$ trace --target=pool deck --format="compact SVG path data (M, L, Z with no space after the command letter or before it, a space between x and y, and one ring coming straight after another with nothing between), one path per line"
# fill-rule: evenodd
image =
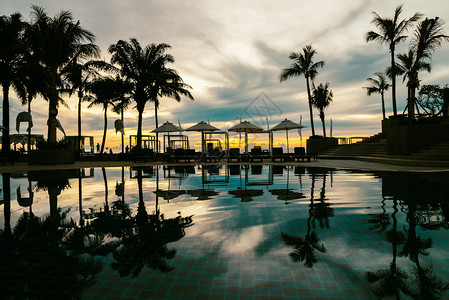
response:
M297 162L275 163L271 162L255 163L230 163L228 164L275 165L283 165L313 167L323 167L347 170L378 171L405 172L449 172L449 162L445 161L421 161L404 159L371 157L358 157L349 159L318 159L317 161L305 162ZM16 163L12 165L0 165L0 172L36 171L41 170L75 169L84 168L113 167L134 167L143 166L166 165L196 165L196 162L188 163L171 163L161 162L135 163L128 161L80 161L73 164L49 165L29 165L25 163ZM226 160L221 162L211 164L226 164Z

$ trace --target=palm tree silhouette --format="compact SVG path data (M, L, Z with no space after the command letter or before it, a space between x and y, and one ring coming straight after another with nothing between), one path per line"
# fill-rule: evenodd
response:
M117 102L121 99L122 95L119 88L118 88L116 80L110 77L102 77L95 80L88 85L86 91L89 93L83 98L87 101L91 102L88 106L89 108L95 105L102 105L104 113L104 126L102 142L100 151L100 155L102 155L104 150L106 138L107 128L107 115L108 107L110 106L114 107Z
M370 22L375 25L380 32L370 31L366 34L366 42L376 41L382 44L388 44L391 60L391 69L392 91L392 103L394 116L397 115L396 92L396 75L397 77L395 66L395 51L396 45L404 41L407 37L405 34L408 30L422 15L416 12L411 18L399 20L400 15L402 12L402 5L396 7L393 18L383 18L373 11L374 19Z
M393 214L392 212L393 225L391 230L387 232L387 239L392 245L393 258L388 269L381 269L374 272L367 272L368 281L372 283L379 282L374 292L376 296L380 299L384 297L390 297L394 296L396 299L400 299L401 292L406 295L410 295L411 291L407 281L408 276L402 269L397 266L397 248L398 244L402 244L404 240L404 236L402 232L397 230L397 221L396 214L398 213L397 200L393 198Z
M185 236L184 228L192 226L192 216L186 217L177 216L176 218L165 219L163 214L160 214L157 202L157 200L155 214L149 215L146 210L145 203L143 199L142 176L142 169L138 168L137 173L139 201L137 213L133 219L133 227L122 239L122 246L116 249L113 253L113 257L115 261L111 265L113 269L118 271L121 277L130 276L138 276L145 266L152 270L158 270L162 272L169 272L174 269L168 262L176 256L176 249L168 249L167 244L178 240Z
M413 63L407 75L408 81L407 85L409 90L408 109L409 119L414 120L415 114L416 89L419 88L419 82L418 73L426 63L425 60L430 59L434 51L444 42L449 42L449 36L445 34L443 29L444 21L437 17L431 19L427 18L419 23L415 32L415 36L411 43L412 49L415 54ZM430 71L430 64L429 66L426 70Z
M128 107L129 106L131 101L130 90L132 89L132 85L128 81L124 81L118 74L114 79L116 82L116 86L119 99L117 103L113 106L112 111L120 115L120 119L124 124L124 112ZM121 135L122 153L126 152L125 151L124 148L124 136L123 131Z
M320 225L320 228L329 228L330 226L329 222L329 218L334 216L334 209L330 206L331 204L326 202L326 198L325 194L326 184L326 180L327 174L323 172L322 189L321 187L319 202L311 204L312 206L312 215L314 220L318 220Z
M325 63L322 61L314 62L313 59L316 54L316 50L314 50L310 44L303 47L303 53L299 53L292 52L289 57L290 60L294 61L292 65L288 68L283 69L280 78L280 82L290 79L291 77L304 75L306 79L306 84L308 96L309 109L310 115L312 133L313 137L315 134L313 118L312 105L312 98L310 88L310 84L309 80L313 81L316 77L318 73L317 69L324 67Z
M289 255L293 262L297 263L302 262L306 268L312 268L314 264L318 262L318 259L315 255L315 250L325 253L326 249L324 245L319 243L320 240L315 231L311 231L311 222L313 215L314 198L313 194L315 182L315 174L312 175L311 198L309 208L309 216L307 220L307 232L304 237L292 235L281 231L281 236L283 241L285 245L293 247L294 251L289 254Z
M138 112L137 147L142 148L142 118L145 106L148 101L153 101L155 104L155 121L156 127L158 127L157 110L159 104L158 99L159 96L167 96L180 101L180 95L184 95L193 100L193 98L189 91L191 87L184 83L175 70L167 68L166 64L175 62L173 56L164 52L171 47L167 44L151 44L143 48L135 38L131 38L129 42L121 40L109 47L108 51L112 54L111 63L116 64L120 66L120 73L124 80L129 81L132 85L131 94L133 99L136 103L136 107Z
M93 54L98 47L93 43L94 39L94 35L80 26L80 22L74 22L72 15L69 11L62 11L53 18L49 17L44 9L38 6L32 5L31 21L26 30L26 42L31 47L34 59L42 66L44 74L45 85L42 86L42 95L49 103L48 136L48 140L50 144L56 143L56 130L58 110L59 103L64 103L60 95L63 90L63 82L64 76L74 59L81 58L86 58Z
M2 145L2 152L6 153L10 151L9 131L10 126L9 107L9 90L12 85L17 91L21 89L19 69L19 62L24 52L24 47L22 41L22 35L25 24L20 13L14 13L10 16L0 16L0 38L1 42L0 47L0 82L2 86L3 94L2 106L3 126Z
M333 100L333 95L332 90L329 90L329 84L327 81L324 85L321 83L316 87L313 85L312 105L319 110L319 116L321 120L322 124L323 132L323 136L326 137L325 122L325 115L324 111L330 104Z
M375 74L374 72L375 78L370 77L366 79L372 84L372 85L368 87L364 87L367 91L367 95L370 96L373 94L377 93L381 95L382 106L383 120L387 119L386 118L385 108L384 93L386 91L389 89L390 85L387 81L384 74L380 72L376 72Z

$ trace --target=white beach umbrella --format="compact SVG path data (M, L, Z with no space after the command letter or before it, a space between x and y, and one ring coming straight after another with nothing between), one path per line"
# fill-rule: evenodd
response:
M288 130L295 129L300 129L306 127L304 126L287 119L285 119L280 123L270 129L270 131L276 131L285 130L286 134L287 144L287 153L289 153L289 145L288 134Z

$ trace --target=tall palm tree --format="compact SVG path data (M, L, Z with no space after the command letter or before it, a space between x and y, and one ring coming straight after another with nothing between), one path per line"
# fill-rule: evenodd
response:
M146 103L149 101L154 101L156 106L156 111L155 115L156 123L156 128L158 125L157 116L158 96L166 96L180 100L180 94L193 99L189 91L190 86L184 84L181 78L174 72L167 72L166 64L175 62L173 56L164 52L171 47L167 44L152 44L143 48L135 38L131 38L129 42L121 40L110 46L108 50L112 55L111 62L120 66L120 73L124 80L129 81L132 85L131 94L136 106L138 113L137 147L141 149L142 135L142 118Z
M370 96L373 94L377 93L381 95L382 106L383 120L387 119L386 118L385 108L384 93L384 92L388 90L390 86L390 84L388 83L384 74L380 72L376 72L375 74L374 72L375 78L371 77L367 78L367 82L368 80L372 85L368 87L364 87L367 91L367 95Z
M109 77L103 77L95 80L88 85L86 91L89 93L83 98L87 101L91 102L88 107L90 108L94 105L102 105L104 112L104 126L103 137L100 152L101 155L104 150L106 138L107 128L107 115L108 107L111 106L113 107L119 100L121 96L120 92L117 91L116 86L116 82L113 78Z
M288 68L283 69L280 78L280 82L290 79L291 77L304 75L306 79L306 83L308 98L310 117L312 133L313 137L315 134L313 119L312 104L312 98L310 88L310 80L314 80L316 77L318 72L317 69L324 67L325 63L322 61L314 62L313 59L316 54L316 50L314 50L310 44L303 47L303 53L299 53L292 52L288 58L293 61L293 64Z
M10 150L9 135L10 122L9 111L9 90L11 86L18 88L20 88L18 66L19 61L22 57L24 47L22 41L23 30L25 26L20 13L14 13L10 16L0 16L0 81L3 91L2 113L3 119L3 125L2 146L2 152L5 153Z
M94 40L94 35L90 32L82 28L79 21L75 22L70 11L62 11L53 18L49 17L44 9L38 6L32 6L31 18L31 22L27 27L26 33L27 43L31 46L32 52L35 58L41 65L45 74L44 78L45 82L42 93L44 97L49 103L48 136L48 140L50 144L56 143L56 127L57 123L58 107L62 100L60 96L61 90L63 86L63 75L69 65L77 58L87 59L97 47L93 44Z
M449 42L449 36L444 33L443 27L445 22L436 16L435 18L426 18L419 23L416 29L411 45L415 53L415 60L410 73L408 84L410 91L410 98L408 102L408 114L410 119L414 120L414 106L416 98L416 90L419 86L418 73L426 59L430 59L434 51L444 42Z
M395 64L395 49L398 44L404 41L407 37L405 34L408 30L422 15L419 13L415 13L411 18L400 20L400 15L402 11L402 4L396 7L393 18L383 18L375 12L373 12L374 17L371 23L375 25L380 32L370 31L366 34L366 42L376 41L382 44L388 44L391 60L392 95L392 103L394 116L397 116L396 91L396 69L394 68Z
M322 124L323 132L323 136L326 137L325 122L325 115L324 111L330 104L333 100L333 94L332 90L329 90L329 84L327 81L325 84L321 83L317 87L313 86L313 88L312 105L319 110L319 116L321 120Z

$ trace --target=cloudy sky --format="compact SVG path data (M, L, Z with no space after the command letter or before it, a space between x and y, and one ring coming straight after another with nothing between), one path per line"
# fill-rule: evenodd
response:
M268 1L264 0L235 1L199 0L194 1L120 0L35 0L2 0L0 6L2 16L20 11L25 19L29 19L30 5L35 4L41 6L52 16L63 9L71 11L75 20L80 20L82 26L93 33L105 59L109 61L108 46L122 39L137 38L142 45L153 43L168 43L172 47L169 51L176 59L172 66L193 89L194 102L185 98L179 103L171 99L162 99L159 114L159 122L171 121L185 128L203 120L210 120L211 124L224 130L240 119L247 119L265 127L267 116L271 127L286 118L299 122L301 114L303 124L308 126L303 132L303 137L311 135L305 81L304 77L293 78L283 83L278 82L281 69L290 65L288 57L291 52L299 52L306 44L312 44L317 52L316 60L324 60L326 64L319 72L315 83L328 82L334 94L334 101L326 112L326 120L333 119L333 136L370 136L380 131L381 111L380 95L368 97L363 87L367 85L366 78L379 71L383 71L389 63L389 54L385 45L365 42L365 32L376 29L371 23L373 10L383 17L391 17L397 5L404 3L403 19L418 11L429 17L440 16L445 22L449 20L448 0L435 0L429 1L415 0L399 2L383 0L321 0L317 1L291 0ZM449 84L449 44L444 44L432 57L432 73L421 73L421 84ZM103 127L101 108L87 109L87 104L83 104L83 134L93 135L96 141L100 141ZM76 135L77 99L66 99L70 108L60 108L59 118L68 135ZM45 128L48 106L44 100L38 98L32 105L35 126L32 131L46 135ZM118 147L119 137L113 128L113 122L118 116L110 112L106 146ZM155 128L153 105L149 104L144 115L144 134ZM126 135L135 134L137 114L133 111L128 111L125 119ZM405 106L405 86L398 79L398 110L402 111ZM11 95L11 120L21 110L25 110L16 99L15 95ZM316 134L323 134L316 110L314 116ZM410 38L398 47L398 53L405 52L409 45ZM391 113L391 93L386 96L386 110ZM275 133L275 144L282 143L283 134ZM298 133L291 132L292 143L298 142ZM191 140L196 141L198 137L192 133Z

